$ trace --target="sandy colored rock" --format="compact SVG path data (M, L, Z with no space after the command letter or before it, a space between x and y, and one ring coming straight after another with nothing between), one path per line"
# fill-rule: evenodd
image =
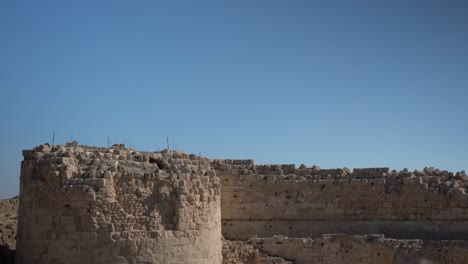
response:
M21 173L20 198L16 263L189 263L222 263L221 241L220 190L219 179L210 172L209 160L201 159L194 164L187 154L181 152L178 158L174 158L172 152L158 153L138 152L115 144L111 149L81 146L74 142L65 146L55 146L50 149L39 147L32 151L25 150ZM191 168L184 173L180 172L179 167Z
M11 199L0 200L0 263L5 264L10 264L14 263L14 256L16 245L17 223L17 217L19 200L17 196Z
M11 198L13 199L8 199L0 200L0 244L4 246L14 250L16 247L17 220L17 214L19 201L18 197Z
M388 168L324 169L302 165L298 168L293 164L256 165L253 160L213 160L179 151L140 152L118 144L108 148L81 146L75 141L65 146L42 145L24 152L21 175L16 263L224 263L271 264L304 263L338 264L351 263L384 263L388 264L437 263L459 264L468 263L468 176L463 172L452 173L429 167L419 171L392 171ZM3 258L1 264L13 261L15 216L19 199L0 201L0 232L3 245L8 245L9 260Z

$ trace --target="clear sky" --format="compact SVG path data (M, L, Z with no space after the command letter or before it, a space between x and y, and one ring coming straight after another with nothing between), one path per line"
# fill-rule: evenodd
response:
M165 148L167 136L175 148L213 158L253 158L258 163L303 163L309 166L317 164L323 168L388 166L394 169L421 169L429 165L452 171L468 170L468 1L451 0L339 1L251 1L37 1L5 0L0 2L0 147L0 199L18 194L21 150L51 141L54 130L57 144L76 139L82 144L106 146L108 137L115 143L125 142L138 149L152 151Z

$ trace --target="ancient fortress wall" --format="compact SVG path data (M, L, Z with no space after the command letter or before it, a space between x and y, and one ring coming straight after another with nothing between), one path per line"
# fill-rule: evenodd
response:
M350 263L369 264L440 264L444 263L457 264L464 264L468 263L468 241L448 241L444 240L438 241L406 240L388 239L381 235L349 236L351 235L325 235L318 238L287 238L283 237L263 238L253 238L243 243L252 245L252 246L270 254L281 256L287 259L293 259L296 263L307 264L346 264Z
M459 264L468 262L468 177L464 172L452 173L427 167L421 172L391 171L387 168L357 169L321 169L317 167L286 165L255 165L253 160L212 160L176 151L140 152L117 145L111 148L88 147L72 143L65 146L40 145L33 150L25 150L21 173L19 215L16 260L16 264L115 263L226 263L268 264L307 263L337 264L346 263L428 264L441 263Z
M179 152L147 153L126 149L122 146L116 146L111 149L81 146L70 144L66 146L56 146L42 145L32 150L23 151L24 159L22 163L16 264L35 263L54 263L58 264L81 263L222 263L222 250L220 214L220 182L210 168L210 160Z
M357 234L385 234L386 237L408 239L457 239L468 240L468 195L464 192L468 186L468 177L463 173L455 174L427 167L423 172L391 171L387 168L365 169L356 169L352 171L345 169L322 170L316 167L308 168L304 166L297 168L293 165L255 165L252 160L216 160L211 163L221 180L222 188L222 234L229 239L248 239L255 235L259 237L272 237L276 235L284 235L288 237L319 237L323 234L334 233Z

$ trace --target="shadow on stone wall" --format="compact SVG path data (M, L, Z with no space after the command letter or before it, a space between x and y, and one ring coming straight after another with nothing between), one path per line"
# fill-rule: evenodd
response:
M15 251L4 245L0 245L0 263L5 264L14 264L15 255Z

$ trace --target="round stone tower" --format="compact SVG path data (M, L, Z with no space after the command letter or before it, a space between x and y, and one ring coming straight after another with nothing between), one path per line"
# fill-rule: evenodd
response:
M32 150L23 151L24 159L21 172L20 199L16 264L37 263L54 263L58 264L89 263L222 263L220 199L220 185L208 159L175 151L168 151L149 153L127 149L122 145L116 145L111 148L80 146L75 142L64 146L41 145Z

